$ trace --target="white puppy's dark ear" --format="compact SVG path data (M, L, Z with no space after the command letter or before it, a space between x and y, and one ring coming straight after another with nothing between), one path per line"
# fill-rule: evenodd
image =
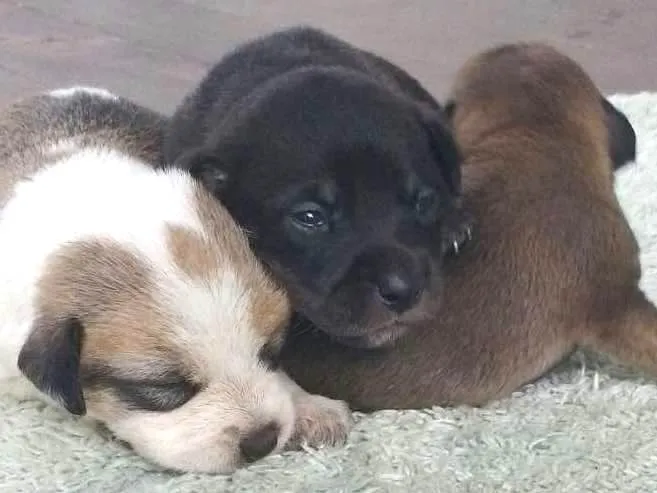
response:
M72 414L83 415L87 412L80 381L80 355L83 337L83 327L81 322L74 318L59 320L42 317L33 324L32 330L21 350L18 357L18 366L21 372L41 391L62 404Z
M202 148L196 148L183 153L175 162L173 166L189 171L192 176L198 180L213 194L219 196L226 186L229 178L228 167L218 156L216 152Z
M614 106L605 98L601 96L601 103L605 112L606 125L608 130L609 148L610 157L612 161L615 170L627 163L635 160L636 156L636 137L634 129L625 115Z

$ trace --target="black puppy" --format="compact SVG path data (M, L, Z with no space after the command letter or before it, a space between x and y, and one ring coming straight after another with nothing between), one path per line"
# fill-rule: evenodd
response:
M165 155L169 162L192 171L225 205L238 222L250 233L253 249L286 287L301 318L348 345L379 346L396 340L423 311L424 299L440 297L439 271L443 252L458 246L469 234L469 223L459 212L460 176L458 152L445 124L440 107L426 90L404 71L381 58L316 29L297 27L263 37L241 46L220 61L175 112L166 138Z

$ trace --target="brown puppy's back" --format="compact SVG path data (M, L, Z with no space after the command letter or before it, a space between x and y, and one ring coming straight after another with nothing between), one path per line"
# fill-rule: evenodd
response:
M309 389L347 400L357 409L424 407L442 404L480 404L509 392L544 373L578 345L589 345L657 373L657 315L637 287L640 272L637 245L613 193L612 168L634 158L634 134L627 120L605 102L591 80L576 63L542 44L516 44L493 49L473 59L461 71L453 93L452 116L455 135L463 151L464 203L477 220L476 238L464 252L447 266L443 304L395 347L386 351L366 352L342 348L311 332L290 341L285 354L290 373Z

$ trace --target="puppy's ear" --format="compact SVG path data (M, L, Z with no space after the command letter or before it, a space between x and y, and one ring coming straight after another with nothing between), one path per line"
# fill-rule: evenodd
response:
M18 366L21 372L42 392L62 403L66 410L73 414L83 415L87 412L80 381L80 357L83 335L83 327L80 321L74 318L61 320L49 319L45 317L36 321L33 325L32 330L21 350L18 357Z
M453 118L456 107L455 101L453 100L448 100L444 103L443 108L443 110L448 121L451 123Z
M423 123L428 133L432 151L439 165L444 180L447 185L449 191L455 196L460 196L461 192L461 156L459 150L450 130L447 120L443 114L437 111L423 111Z
M174 166L189 171L192 176L198 180L215 196L220 196L227 184L229 179L228 167L224 161L217 157L217 152L203 148L197 148L184 153L175 161Z
M617 109L605 98L601 96L601 102L605 113L606 125L608 130L609 148L610 156L615 170L627 163L635 160L636 156L636 135L634 129L625 115Z

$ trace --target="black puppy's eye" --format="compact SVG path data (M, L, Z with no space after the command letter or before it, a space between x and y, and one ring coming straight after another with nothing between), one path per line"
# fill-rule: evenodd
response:
M324 232L329 230L329 219L323 207L315 203L305 203L299 205L293 209L290 215L295 224L299 227L310 232Z
M414 202L414 211L418 219L424 224L434 222L437 218L439 206L439 200L436 192L428 188L422 188L416 194Z

